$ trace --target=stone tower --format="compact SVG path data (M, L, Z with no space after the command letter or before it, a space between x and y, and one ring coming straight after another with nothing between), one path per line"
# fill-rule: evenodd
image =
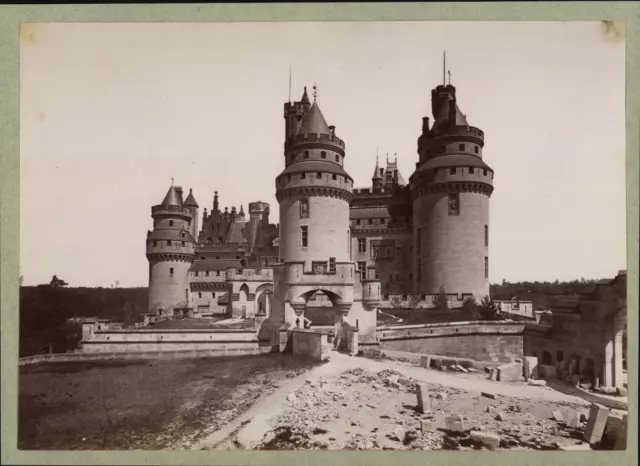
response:
M413 275L414 290L422 294L436 294L442 286L448 294L471 294L478 300L489 293L489 198L493 191L493 171L483 160L484 134L480 129L469 125L465 116L458 107L455 87L450 85L438 85L432 92L432 113L435 121L430 129L428 117L423 118L422 133L418 139L419 160L410 181L413 203L414 255L415 259Z
M335 311L336 325L348 315L350 320L360 319L363 323L369 316L361 316L362 302L354 305L354 301L362 301L361 282L356 278L355 267L349 256L350 228L349 219L349 206L352 196L353 180L344 169L345 143L335 135L335 127L328 125L314 96L314 103L310 105L306 90L300 102L286 103L284 107L285 129L285 168L276 179L276 197L279 203L280 219L279 238L280 263L274 267L274 297L271 322L277 329L284 325L303 326L305 305L316 292L321 291L327 295ZM374 280L372 295L379 294L379 282ZM369 312L373 320L372 333L375 337L375 312Z
M188 208L191 214L192 218L190 232L194 239L198 237L199 229L199 222L198 205L194 197L191 188L189 194L183 204L184 207Z
M154 230L147 233L146 248L146 255L149 262L149 297L148 304L150 312L164 316L173 314L174 309L184 309L189 307L190 298L189 279L189 270L195 256L195 241L191 232L193 220L192 208L183 204L180 187L171 186L161 204L152 207L152 215L154 222Z

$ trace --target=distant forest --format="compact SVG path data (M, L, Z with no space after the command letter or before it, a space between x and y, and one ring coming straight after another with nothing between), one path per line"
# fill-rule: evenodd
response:
M120 322L127 326L140 319L147 309L148 293L147 288L72 288L63 280L54 276L49 284L34 286L20 286L20 357L51 352L58 353L75 349L81 337L80 325L68 324L67 319L74 317L98 317ZM495 300L508 300L514 298L533 301L535 309L544 309L549 307L552 297L560 295L568 296L589 293L598 282L606 282L611 279L597 280L586 280L582 279L569 282L524 282L495 284L491 285L491 297Z

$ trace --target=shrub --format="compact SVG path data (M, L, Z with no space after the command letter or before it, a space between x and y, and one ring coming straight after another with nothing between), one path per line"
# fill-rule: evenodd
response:
M482 300L480 306L478 307L479 315L480 319L485 320L499 320L502 318L502 314L497 304L488 297L490 296L485 296Z

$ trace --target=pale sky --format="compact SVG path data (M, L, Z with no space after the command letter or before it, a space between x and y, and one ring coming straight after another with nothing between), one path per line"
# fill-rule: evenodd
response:
M187 192L191 187L201 208L211 209L214 190L218 190L222 207L241 206L260 199L271 204L271 222L279 223L274 180L283 168L283 105L288 99L289 66L292 71L292 100L299 100L304 85L318 84L318 102L327 120L346 143L345 167L358 186L370 186L377 146L381 155L397 153L401 172L407 181L415 166L422 117L430 115L430 90L442 82L442 53L445 49L460 107L470 124L485 131L484 159L495 171L495 189L490 202L490 282L612 277L626 266L625 199L625 42L606 37L599 22L356 22L314 23L124 23L46 24L28 26L21 33L21 272L27 285L46 283L54 273L74 286L146 286L149 281L144 239L152 224L150 207L161 202L173 178Z

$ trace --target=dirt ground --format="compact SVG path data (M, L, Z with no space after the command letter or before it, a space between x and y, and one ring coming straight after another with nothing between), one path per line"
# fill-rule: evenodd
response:
M260 397L267 396L284 380L290 379L314 366L311 362L292 358L288 355L266 355L208 359L92 362L88 363L57 363L21 367L19 381L19 411L18 448L23 449L163 449L181 448L218 429L247 409Z
M561 445L580 444L583 433L584 421L574 428L554 419L553 413L563 415L571 410L585 421L589 409L583 404L547 400L522 398L497 394L487 397L478 392L432 383L428 385L431 408L426 414L418 412L415 384L419 381L406 376L406 371L387 369L378 372L361 368L349 369L334 375L306 381L286 396L286 408L269 423L271 427L258 445L245 445L242 428L214 447L218 449L313 449L340 450L344 449L377 450L465 450L491 447L470 440L470 431L477 430L500 435L498 449L555 450ZM455 432L448 428L446 418L455 414L463 415L463 432ZM459 375L472 385L474 377L484 384L485 373ZM394 375L401 379L402 385L389 384Z

